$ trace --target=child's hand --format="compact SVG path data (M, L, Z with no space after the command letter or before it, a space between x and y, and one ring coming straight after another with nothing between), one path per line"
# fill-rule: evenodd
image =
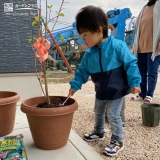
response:
M138 87L135 87L131 88L131 93L134 94L142 92L140 91L142 90Z
M73 96L76 91L71 88L70 87L68 96Z

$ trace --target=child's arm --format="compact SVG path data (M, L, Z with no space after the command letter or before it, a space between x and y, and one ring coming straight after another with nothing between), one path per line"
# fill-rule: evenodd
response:
M76 91L81 89L82 84L86 83L88 81L89 73L88 66L87 57L87 53L85 53L82 59L81 63L78 68L78 71L75 75L73 79L69 82L71 86L71 89L75 91L72 95L76 92Z
M126 70L128 81L128 83L131 89L132 88L136 87L140 88L141 78L137 64L137 59L131 52L125 42L124 41L121 45L120 50L120 57L119 57L121 61L123 61L125 72Z
M73 96L76 91L71 88L69 90L68 96Z

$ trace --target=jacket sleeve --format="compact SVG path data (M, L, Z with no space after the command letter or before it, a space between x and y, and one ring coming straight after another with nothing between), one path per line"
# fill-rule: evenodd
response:
M130 88L135 87L140 87L141 80L141 76L137 65L137 59L129 49L125 42L122 42L122 43L120 47L120 57L119 57L121 61L122 61L124 66L124 70L126 71L128 80L128 85L129 83Z
M78 70L75 75L74 78L68 83L72 86L70 87L76 91L81 89L82 84L86 83L88 81L89 73L88 66L88 62L87 62L88 60L87 55L88 57L87 53L88 52L86 52L83 57L81 63L78 68Z

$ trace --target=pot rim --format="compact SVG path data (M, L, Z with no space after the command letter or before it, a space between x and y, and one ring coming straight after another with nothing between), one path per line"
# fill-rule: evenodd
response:
M0 94L6 93L10 93L15 95L10 95L7 97L0 98L0 106L5 105L7 105L18 102L20 98L19 94L17 92L9 91L0 91Z
M53 108L38 108L36 107L38 103L34 104L35 105L30 105L26 104L26 101L30 100L31 99L32 99L32 103L35 99L42 98L46 98L43 96L39 96L35 97L29 98L25 100L21 103L21 110L22 112L27 114L29 115L44 116L51 116L55 115L53 116L63 115L67 114L72 113L76 110L78 109L78 104L75 99L71 98L70 98L67 100L72 99L73 103L70 105L65 106L61 107ZM53 97L64 97L65 100L66 97L64 96L49 96L50 98Z

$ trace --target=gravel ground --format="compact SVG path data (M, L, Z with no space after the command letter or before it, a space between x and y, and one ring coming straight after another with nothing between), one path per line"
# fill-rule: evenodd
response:
M124 143L125 147L123 151L119 153L116 157L109 157L104 155L102 151L110 141L111 133L105 133L105 141L90 142L86 142L105 159L116 160L114 159L121 160L160 160L160 125L156 127L146 127L142 124L142 120L141 107L142 102L136 101L130 101L132 94L126 96L126 107L125 111L126 121L126 127L124 127ZM94 113L93 109L94 103L94 96L95 94L93 82L89 81L84 85L83 85L81 90L76 93L73 97L78 102L79 106L78 110L75 112L73 120L72 128L82 139L84 134L89 132L93 129L94 123ZM49 84L49 91L50 95L60 95L67 96L69 88L70 87L68 83L55 84L51 83L53 84ZM159 77L153 101L153 103L160 103L160 72ZM106 123L106 129L110 129L109 123Z

